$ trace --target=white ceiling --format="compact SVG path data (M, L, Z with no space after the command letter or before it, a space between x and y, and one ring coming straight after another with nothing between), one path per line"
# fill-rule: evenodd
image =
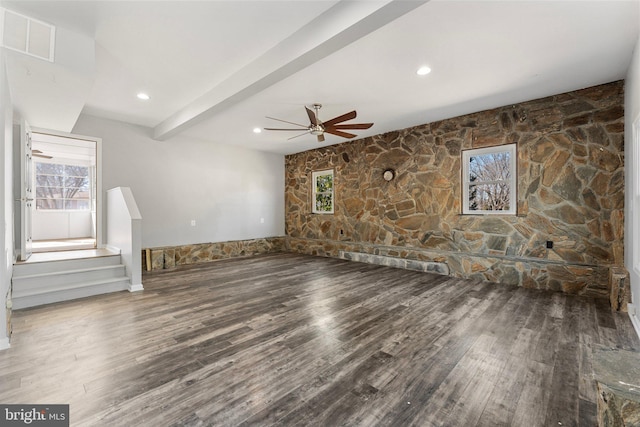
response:
M323 121L354 109L358 111L356 122L375 122L370 130L353 132L364 137L468 113L587 87L624 78L638 35L640 23L640 0L560 1L463 1L443 0L421 1L306 1L32 1L2 1L4 7L95 39L95 64L90 87L73 95L77 105L56 109L77 120L79 101L84 113L147 126L157 139L176 140L184 136L278 153L290 153L348 141L329 134L322 145L310 134L288 141L294 132L251 132L256 127L292 127L266 118L270 116L303 124L309 123L303 106L318 102L324 106L319 115ZM14 100L34 127L48 123L42 108L37 108L37 96L46 97L46 87L38 86L38 96L12 89ZM416 76L416 69L425 63L434 70L428 76ZM145 103L134 96L142 90L152 97Z

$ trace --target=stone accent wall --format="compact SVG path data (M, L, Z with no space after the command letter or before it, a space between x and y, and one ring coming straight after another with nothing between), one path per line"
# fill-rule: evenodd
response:
M355 251L447 263L452 275L515 284L527 287L559 290L569 293L609 297L609 267L623 264L624 196L623 81L450 119L337 145L286 156L285 196L287 249L296 252L336 257L340 251ZM461 215L461 150L498 145L518 143L518 216ZM311 214L311 174L314 170L334 169L335 215ZM381 176L387 168L396 170L396 178L388 183ZM546 241L554 241L553 249L547 249Z
M255 239L237 241L194 244L171 247L149 248L151 252L151 259L152 271L166 269L171 269L177 266L211 261L221 259L277 252L283 251L285 246L284 237L273 237L269 238ZM143 263L142 269L146 272L146 253L147 249L143 249L142 257Z

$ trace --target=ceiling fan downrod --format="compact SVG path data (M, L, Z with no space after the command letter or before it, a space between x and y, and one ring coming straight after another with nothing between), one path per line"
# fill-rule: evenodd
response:
M309 132L313 135L320 135L324 134L325 130L324 125L323 127L322 123L319 118L319 111L322 107L322 105L318 103L313 103L312 107L315 111L315 122L312 121L311 125L309 127Z

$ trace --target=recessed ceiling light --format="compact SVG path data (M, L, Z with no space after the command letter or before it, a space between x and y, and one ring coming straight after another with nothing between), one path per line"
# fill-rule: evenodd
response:
M422 66L417 70L417 74L421 76L423 76L428 74L431 72L431 68L427 66Z
M253 129L253 132L257 134L262 132L262 129L257 127Z
M141 92L137 94L137 98L141 100L149 100L150 98L148 94Z

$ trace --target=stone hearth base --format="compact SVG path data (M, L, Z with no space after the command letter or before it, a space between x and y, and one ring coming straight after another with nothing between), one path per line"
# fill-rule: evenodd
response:
M606 348L594 349L593 358L594 375L598 385L598 425L606 427L640 426L640 353L618 349Z
M391 267L418 271L434 273L445 275L449 275L450 271L447 265L443 263L407 259L385 256L354 252L339 251L338 258L354 261Z

